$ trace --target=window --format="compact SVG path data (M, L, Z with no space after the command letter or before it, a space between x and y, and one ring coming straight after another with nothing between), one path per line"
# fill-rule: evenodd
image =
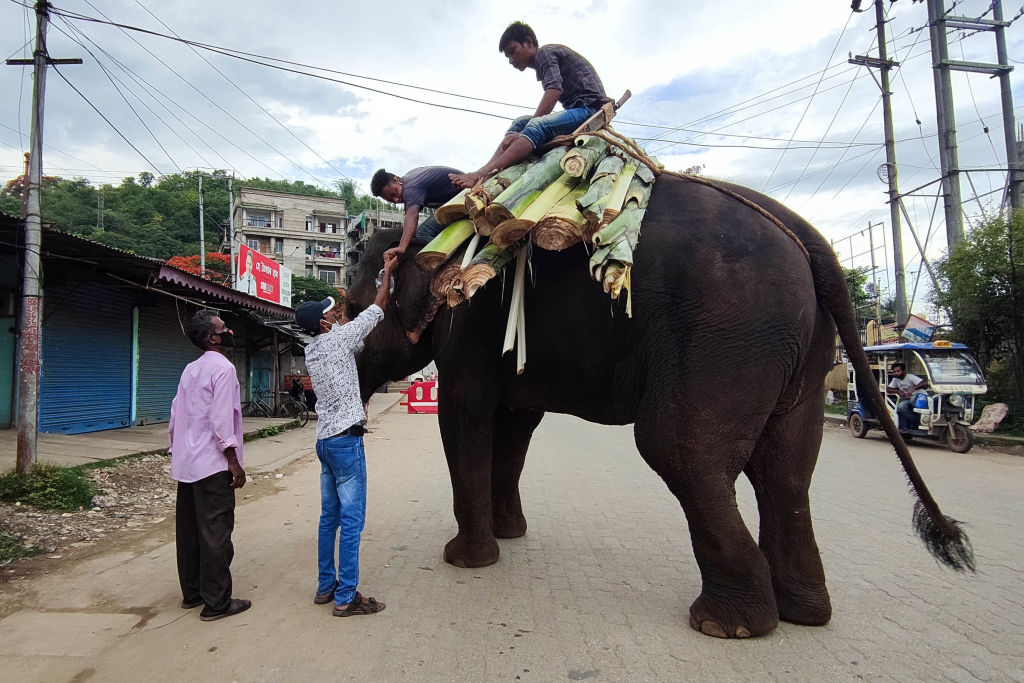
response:
M313 255L314 249L314 242L308 239L305 243L305 255Z
M250 249L257 251L261 250L260 249L260 241L254 238L250 238L247 243Z
M319 273L319 279L330 284L335 284L337 280L337 271L321 269Z
M311 265L307 265L305 269L305 270L306 277L313 277L314 273L313 272L313 268Z
M312 218L308 217L307 216L305 223L305 231L310 232L314 231L313 230L313 224L314 222Z
M273 249L275 254L283 254L284 246L282 238L274 238L274 245Z

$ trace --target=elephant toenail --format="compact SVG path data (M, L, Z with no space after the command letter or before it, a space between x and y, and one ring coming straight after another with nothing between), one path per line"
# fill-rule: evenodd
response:
M735 636L739 638L748 638L751 634L747 628L741 626L736 629Z

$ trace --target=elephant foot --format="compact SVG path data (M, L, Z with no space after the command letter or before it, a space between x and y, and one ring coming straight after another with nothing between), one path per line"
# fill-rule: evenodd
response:
M487 541L477 542L468 541L461 533L446 543L443 555L445 561L457 567L464 568L471 568L487 566L497 562L500 552L497 542L493 537Z
M828 590L822 585L820 589L803 591L798 593L776 587L775 592L780 620L800 625L811 626L823 626L830 621L832 612Z
M757 614L751 611L746 604L742 612L734 608L717 604L702 595L690 606L689 624L692 628L707 635L720 638L745 638L765 635L777 627L779 619L773 608L772 613Z
M525 535L527 528L527 524L525 516L520 513L518 514L496 516L493 521L493 530L496 538L505 539L519 538Z

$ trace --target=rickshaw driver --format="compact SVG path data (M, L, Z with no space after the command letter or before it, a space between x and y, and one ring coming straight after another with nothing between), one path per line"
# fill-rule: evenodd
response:
M887 394L895 395L899 397L897 408L900 430L909 430L917 428L917 418L914 409L914 396L928 386L928 381L913 374L907 373L905 364L901 362L892 363L891 370L892 379L885 390Z

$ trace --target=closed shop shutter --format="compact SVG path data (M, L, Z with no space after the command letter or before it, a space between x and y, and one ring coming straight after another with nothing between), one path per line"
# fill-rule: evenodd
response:
M46 289L42 342L42 361L40 387L39 431L72 434L128 426L130 422L132 371L132 302L125 294L111 287L86 286L76 288L52 287Z
M171 404L175 395L181 374L187 364L197 359L202 351L192 344L184 331L189 321L184 310L179 313L175 306L160 302L155 306L140 306L138 329L138 359L136 424L144 424L169 421Z

